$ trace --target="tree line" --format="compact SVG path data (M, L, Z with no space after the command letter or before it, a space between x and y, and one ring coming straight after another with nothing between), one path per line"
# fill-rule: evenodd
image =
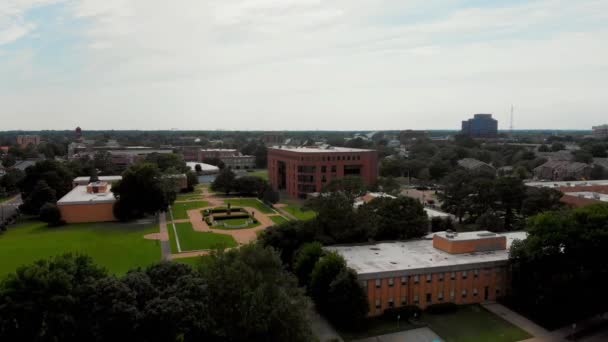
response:
M0 283L0 341L146 341L312 341L312 335L306 311L308 301L294 276L284 270L277 254L270 249L254 245L248 245L236 250L216 253L202 261L205 265L196 269L184 264L164 262L141 269L135 269L122 276L110 275L86 256L65 255L23 266Z

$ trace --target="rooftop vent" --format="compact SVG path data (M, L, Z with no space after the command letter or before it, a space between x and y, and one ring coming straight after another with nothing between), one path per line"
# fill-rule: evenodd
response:
M482 233L477 233L477 236L482 237L496 236L498 234L491 232L480 232Z

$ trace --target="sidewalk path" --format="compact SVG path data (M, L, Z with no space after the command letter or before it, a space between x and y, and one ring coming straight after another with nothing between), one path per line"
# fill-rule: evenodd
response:
M541 337L546 336L550 334L550 332L533 322L517 313L498 303L492 302L487 303L482 303L481 305L488 310L517 326L531 335L535 337Z
M210 232L227 235L231 235L237 242L240 245L246 244L255 240L257 237L257 233L275 224L267 215L252 207L243 207L249 213L253 212L255 217L260 223L260 225L254 228L227 230L210 228L203 219L201 209L195 209L187 211L191 223L195 231L206 232Z
M162 260L171 260L171 251L168 232L167 227L166 216L166 212L161 212L159 215L160 236L161 256Z
M283 208L287 206L286 204L280 203L276 203L278 204L274 205L274 208L278 211L283 215L287 217L288 219L296 221L299 219L293 215L285 210Z

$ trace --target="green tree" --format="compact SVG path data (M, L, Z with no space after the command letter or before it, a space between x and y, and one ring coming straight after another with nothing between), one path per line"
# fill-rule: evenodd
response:
M173 153L151 153L146 156L146 162L151 163L156 165L160 171L164 173L171 169L177 170L177 173L186 173L189 169L184 161L180 155Z
M267 181L259 177L253 176L242 176L244 177L237 178L234 182L234 190L243 195L248 196L261 196L263 193L269 186Z
M349 176L339 179L335 179L331 181L324 187L323 192L340 192L346 195L354 200L354 198L361 196L367 191L367 188L360 177Z
M23 199L26 200L37 185L39 181L44 181L50 188L54 190L56 199L49 202L53 202L68 193L72 188L73 174L62 163L52 160L38 161L35 165L26 168L25 175L18 184ZM39 204L41 205L50 201L46 201ZM40 206L35 209L39 210Z
M140 163L130 167L122 174L122 180L118 182L112 187L112 191L117 200L114 206L114 215L121 220L129 220L142 217L148 214L153 214L159 211L164 211L175 199L175 187L171 184L171 179L162 176L159 170L155 165L148 163Z
M55 203L57 200L56 191L49 186L44 180L39 180L35 187L23 201L23 203L20 207L20 209L23 213L31 215L39 215L40 211L44 204L49 203Z
M225 167L215 179L211 185L211 190L223 192L227 195L232 191L235 190L235 174L229 169Z
M197 175L193 172L192 171L188 171L187 173L186 171L187 183L187 190L188 192L192 192L194 189L199 183Z
M377 198L359 207L357 215L360 223L369 228L368 232L368 237L376 240L408 239L420 237L428 233L429 222L423 207L417 200L407 197L400 196L395 199L383 197Z
M395 180L395 178L388 176L390 177L380 177L377 184L378 190L388 194L397 195L400 191L401 188L399 183Z
M565 150L566 148L564 144L562 143L556 142L551 145L551 151L556 152L561 150Z
M329 297L331 284L339 273L346 269L346 263L343 257L334 252L330 252L318 260L318 261L315 265L311 274L310 288L311 296L315 302L319 310L323 313L328 312L330 308L330 299Z
M333 323L339 326L351 328L364 321L369 310L369 307L367 295L357 279L357 275L355 271L349 268L345 268L340 271L329 285L328 296L328 310L326 314Z
M225 341L309 341L312 337L309 323L306 317L307 302L294 277L285 271L278 254L271 249L251 244L229 252L215 254L211 263L204 268L204 278L214 280L207 283L209 307L214 309L211 331Z
M546 212L530 219L527 226L528 236L525 240L513 244L510 253L512 268L512 292L511 303L520 310L549 328L555 328L604 311L608 296L604 290L608 284L608 266L604 261L605 250L608 245L608 205L600 204L572 210L557 212Z
M67 254L47 260L40 260L31 265L19 267L15 274L10 274L0 285L0 339L4 341L79 341L78 331L86 327L80 325L79 319L85 310L81 308L78 294L83 292L86 287L107 276L105 271L94 265L91 258Z
M316 263L323 254L322 245L318 242L311 242L303 245L297 253L295 259L293 267L294 273L298 279L301 286L308 286L310 282L311 275Z
M593 156L589 151L583 150L576 150L571 153L573 156L573 161L583 163L591 163L593 160Z
M564 208L564 204L560 200L563 195L560 191L549 188L545 188L527 187L525 198L522 203L521 213L526 216L532 216L547 211L555 211Z
M60 211L56 204L46 202L40 209L39 217L41 221L48 223L49 226L57 226L62 224L61 212Z

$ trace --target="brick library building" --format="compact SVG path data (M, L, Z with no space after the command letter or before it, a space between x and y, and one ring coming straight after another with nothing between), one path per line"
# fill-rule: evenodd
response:
M324 186L333 180L351 176L360 177L365 185L372 185L377 181L378 173L378 159L377 152L372 150L336 147L295 147L277 146L268 148L268 162L269 180L274 190L286 192L289 197L296 198L306 198L308 194L321 192Z
M516 240L524 240L528 235L524 232L511 232L499 234L485 231L458 233L448 231L434 233L423 239L352 246L338 246L326 247L327 250L336 252L344 257L348 265L357 272L359 280L367 293L370 316L379 316L387 309L410 305L415 305L423 309L433 304L449 302L457 304L470 304L493 301L509 292L510 279L508 265L510 244Z

